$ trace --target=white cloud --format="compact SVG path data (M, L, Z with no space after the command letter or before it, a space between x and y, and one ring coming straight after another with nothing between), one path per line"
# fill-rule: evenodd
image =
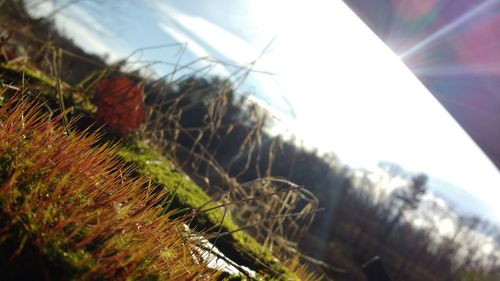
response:
M87 27L76 21L64 15L61 14L56 16L56 23L68 38L72 39L74 42L84 50L90 53L101 55L109 55L110 59L114 60L122 57L118 54L117 54L115 49L104 43L100 38L90 31L89 31Z
M56 10L56 8L53 2L44 0L34 1L36 0L28 0L25 2L28 13L32 16L36 18L39 18L44 17Z
M73 19L77 19L78 22L83 25L91 31L98 34L103 37L118 37L113 32L98 21L95 17L76 5L72 5L65 10L64 14Z
M200 42L204 45L209 46L214 50L233 61L242 64L250 63L258 58L261 52L255 48L245 40L227 31L223 28L201 17L191 16L186 14L163 2L158 1L154 1L153 8L160 13L162 17L168 17L172 23L173 22L187 31ZM219 60L223 58L215 58Z
M216 61L208 51L193 39L184 33L178 30L171 27L167 24L163 22L159 22L159 27L166 33L174 38L178 42L182 44L186 44L186 48L196 56L201 59L204 59L204 65L212 66L210 73L227 77L229 76L229 72L220 64L216 62Z
M159 25L160 29L161 29L166 33L173 37L176 41L182 44L186 44L186 47L195 55L200 58L212 58L212 55L204 48L194 40L192 38L178 30L163 22L160 22Z
M59 10L59 6L54 5L52 1L43 0L39 1L32 0L27 2L30 14L35 17L44 17L51 14L55 11L58 11L53 16L56 26L65 36L73 41L86 52L103 56L107 55L111 61L115 61L125 57L131 52L127 50L124 43L112 32L104 26L93 16L75 4L69 6Z

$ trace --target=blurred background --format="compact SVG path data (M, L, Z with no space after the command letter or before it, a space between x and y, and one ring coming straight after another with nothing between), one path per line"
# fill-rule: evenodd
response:
M225 144L226 151L211 152L229 175L243 182L251 181L265 172L272 176L282 177L305 187L317 196L321 208L310 228L297 242L303 252L316 261L317 269L335 280L364 280L359 267L375 255L381 256L393 280L498 280L500 276L500 207L498 200L500 193L500 46L500 0L378 0L314 1L183 0L112 1L98 0L25 0L25 6L32 17L51 23L83 51L101 57L103 61L157 79L177 80L192 76L201 85L216 85L220 80L208 78L228 79L235 88L234 95L243 95L266 111L266 120L259 143L259 151L270 151L279 147L273 155L260 158L254 150L236 153L242 138L229 134L216 145L205 145L213 148ZM200 115L192 114L185 117L185 124L201 124Z

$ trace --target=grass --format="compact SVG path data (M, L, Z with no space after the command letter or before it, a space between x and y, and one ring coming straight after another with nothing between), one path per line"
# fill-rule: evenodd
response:
M92 133L67 135L63 127L59 125L61 115L52 120L45 114L40 114L40 107L14 96L0 108L0 181L0 202L1 222L0 241L2 246L1 257L4 270L13 265L28 264L28 260L40 261L25 268L6 272L13 278L36 274L53 279L123 279L188 280L195 278L213 279L215 272L207 268L204 262L193 254L194 241L187 239L183 229L186 222L183 218L172 218L169 212L165 213L160 203L170 198L168 192L156 188L154 193L144 189L149 183L148 178L132 176L132 170L124 165L114 154L118 147L113 145L97 146L98 134Z
M71 72L59 69L69 58L92 65L90 59L81 54L76 55L57 47L57 42L44 42L14 27L13 31L27 42L42 44L35 53L15 63L0 63L0 75L9 86L2 89L2 100L7 102L0 106L0 252L0 272L9 272L11 279L120 279L180 280L221 278L220 272L208 268L205 262L193 253L193 247L199 247L198 241L185 230L185 225L208 238L229 258L239 265L248 267L258 272L258 279L273 280L316 280L298 261L285 260L277 248L269 247L281 237L285 217L292 224L294 219L286 214L295 207L287 203L301 196L296 188L278 193L267 184L235 185L236 196L224 201L215 200L186 176L180 163L199 163L199 157L193 154L183 159L174 159L175 150L168 150L160 146L165 140L141 136L145 142L130 138L121 145L108 145L90 126L95 107L92 103L91 96L97 84L109 74L117 71L114 67L100 65L86 74L70 69L82 77L71 85L62 80L61 75ZM236 224L232 216L234 209L245 209L248 205L279 207L279 224L271 217L275 210L267 208L261 219L249 224L255 228L262 226L266 241L271 238L272 243L261 243L245 231L249 226ZM213 135L221 124L227 100L223 97L215 101L207 118L210 122L202 134ZM246 139L246 143L240 152L256 149L263 120L259 120ZM230 280L251 279L248 275L229 276ZM74 115L80 115L86 122L68 121ZM44 107L32 102L33 98L44 101ZM160 112L168 116L176 116L174 107L170 112ZM9 22L17 24L25 17L15 18ZM35 57L47 64L35 65ZM9 99L13 89L22 90ZM230 178L220 169L223 178ZM166 140L170 145L177 140ZM64 54L56 57L55 52Z
M296 254L287 247L295 242L311 222L318 207L318 200L306 190L282 178L276 178L271 175L272 166L276 151L280 149L279 140L273 140L269 149L262 149L264 140L263 131L268 121L266 113L255 104L247 103L236 95L231 82L219 79L199 79L192 77L176 84L159 83L153 90L145 125L139 131L139 137L154 147L156 151L166 156L181 169L189 174L196 183L216 197L224 199L225 206L236 224L248 229L257 240L268 248L276 256ZM239 176L251 170L257 170L256 179L241 183ZM190 122L182 123L184 115L202 115L203 123ZM225 166L218 162L217 156L219 152L228 156ZM266 169L261 169L260 159L267 159ZM176 87L183 89L180 94L172 93Z
M36 182L51 182L51 180L40 180L32 178L33 171L46 171L38 176L49 176L68 185L81 179L69 167L90 167L94 169L85 173L99 175L98 170L105 172L111 170L116 172L110 175L116 185L117 177L142 178L141 182L126 183L125 187L117 188L110 185L108 190L125 189L131 191L119 201L132 202L132 197L147 194L152 196L150 204L155 206L155 213L133 214L138 218L122 217L123 224L133 228L143 216L147 218L160 216L172 218L173 229L178 230L180 224L188 223L198 231L204 231L226 256L240 265L246 266L258 272L259 278L285 280L298 280L298 274L305 272L303 268L292 267L290 269L271 253L269 249L258 242L234 223L229 212L219 206L226 205L215 201L163 156L143 142L130 138L124 146L108 146L104 148L98 148L102 143L96 133L86 132L86 137L76 133L67 135L66 126L55 125L62 115L51 121L52 112L39 115L42 107L18 100L2 106L4 118L11 116L33 116L33 128L38 128L31 132L21 132L16 136L22 139L23 135L37 136L36 144L25 142L9 143L2 149L2 172L11 175L13 167L22 167L22 173L14 176L23 179L22 185L32 185ZM166 280L188 278L175 273L194 267L191 271L195 275L210 279L217 274L192 260L188 254L192 245L186 245L186 235L169 238L155 238L159 241L177 241L167 245L170 249L152 254L148 248L140 244L132 246L126 243L117 248L116 241L138 241L135 236L106 235L108 243L115 246L107 248L119 252L132 253L139 248L141 253L128 258L133 269L127 270L122 269L115 263L122 264L119 260L114 263L100 260L102 256L109 256L95 244L102 243L98 234L85 240L83 245L68 238L80 238L82 234L87 234L91 231L83 226L77 230L68 229L74 237L63 232L58 232L62 227L52 229L54 222L44 222L41 232L40 222L30 219L42 217L47 218L62 211L50 204L51 213L35 214L35 210L42 210L46 207L34 205L25 211L29 219L30 228L13 227L3 239L17 248L12 255L16 256L22 251L28 240L35 239L37 243L29 242L30 248L37 248L43 262L36 271L63 278L82 277L91 279L124 277L139 278L150 276L160 279L164 278L165 272L156 272L155 268L174 268L176 266L160 264L156 259L145 258L152 255L160 258L171 257L182 270L175 270L167 276ZM53 155L44 147L43 152L32 155L45 155L43 160L28 158L20 162L29 152L20 152L17 145L32 152L43 147L36 147L50 143L50 147L65 148L69 152ZM51 156L61 160L63 154L68 158L67 162L77 161L67 165L65 172L57 173L58 166L45 165L40 163L52 163ZM71 219L68 223L80 221L91 221L96 215L92 206L83 210L92 212L77 214L86 218ZM30 73L24 73L30 83L51 85L50 77L44 77L48 84ZM45 100L56 105L57 93L50 88L45 88ZM85 181L81 187L74 190L73 196L80 198L85 197ZM50 122L52 134L43 133L41 127L36 124ZM52 190L51 183L47 186L35 184L38 193ZM38 235L53 238L40 245ZM11 235L13 231L22 238L15 240L4 238ZM69 207L78 208L80 207L66 202L64 210L69 212ZM83 205L94 201L92 197L79 203ZM184 260L176 258L172 253L183 254ZM57 189L58 194L66 194L68 189ZM54 264L59 265L54 270L45 264ZM13 71L10 75L14 77L22 75ZM11 190L19 189L19 185L12 185ZM103 222L102 215L99 211L99 223ZM51 199L59 196L48 193ZM159 225L158 233L165 233ZM76 156L87 155L82 160ZM13 102L22 105L13 107ZM108 216L111 208L108 204ZM150 243L142 237L144 243ZM111 217L107 223L112 224ZM115 229L109 225L108 230ZM120 259L127 256L119 255ZM13 150L13 154L6 153ZM103 164L97 165L100 160Z
M32 271L63 279L81 277L90 279L109 278L136 278L181 279L186 277L180 272L194 272L188 277L201 276L209 279L215 276L214 271L194 260L190 249L197 243L186 238L190 235L182 232L186 223L212 239L226 256L239 264L258 271L260 276L267 279L294 280L299 278L252 237L232 222L231 216L185 175L175 169L171 163L145 144L130 139L126 146L108 145L100 146L99 134L87 132L80 134L73 131L68 134L61 122L62 116L51 117L38 106L17 95L9 99L4 95L7 101L0 109L1 128L0 163L1 194L0 198L3 228L8 230L0 234L0 240L12 250L2 252L4 262L23 264L19 259L30 259L33 254L43 261ZM162 268L169 268L169 273L161 272ZM57 268L52 268L47 264L55 264Z
M57 82L50 77L45 74L41 71L28 65L24 64L19 65L17 64L10 64L2 63L0 66L0 70L3 75L12 75L16 76L20 73L23 73L24 77L31 80L39 82L41 85L53 88L55 89Z
M212 240L217 241L217 245L228 257L237 262L258 271L263 271L266 276L280 276L286 279L295 279L286 267L281 264L277 258L273 256L268 249L264 247L248 234L240 229L232 220L230 214L224 212L223 208L219 208L217 203L187 177L173 168L173 164L143 143L133 142L118 150L118 154L128 163L133 163L138 172L151 178L155 185L167 187L176 187L172 191L174 192L171 207L184 211L184 215L192 217L192 227L211 233L220 233L224 235L216 235ZM210 209L208 212L204 211Z

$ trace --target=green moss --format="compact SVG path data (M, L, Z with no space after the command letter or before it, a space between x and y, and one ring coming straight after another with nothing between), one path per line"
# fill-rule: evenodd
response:
M218 280L223 281L241 281L246 280L246 277L244 275L238 274L234 274L228 275L230 274L226 274L219 276Z
M128 163L133 164L139 173L152 179L154 184L169 191L171 195L171 201L167 200L163 205L170 210L176 210L175 214L179 216L200 209L213 209L207 212L197 212L193 220L191 227L202 230L220 231L222 233L231 233L217 239L217 245L226 256L240 264L278 279L289 280L297 279L271 254L269 250L257 242L253 237L242 231L238 231L239 227L234 222L229 214L224 214L221 208L216 208L218 203L211 200L207 194L184 174L175 170L170 162L145 144L132 141L118 151L118 155ZM44 254L56 264L61 264L61 272L82 272L87 267L82 267L81 262L86 257L84 252L72 253L61 248L55 241L50 248L44 250ZM34 70L6 65L0 65L0 69L4 74L17 75L24 71L25 77L38 84L42 84L53 88L56 82L50 78ZM23 166L28 163L13 163L12 158L13 153L5 153L0 156L0 180L4 181L8 176L11 165ZM25 183L19 190L27 191L37 188L39 175L30 175L29 179L25 177ZM46 220L58 216L48 209L43 214ZM52 98L56 95L50 89L44 93ZM30 225L31 231L37 232L37 225ZM157 276L151 276L151 280L156 280ZM231 280L239 280L234 275ZM75 198L75 200L85 200L82 198ZM28 213L26 220L30 220Z
M14 149L10 149L7 151L3 152L0 156L0 181L3 182L5 181L7 177L10 172L11 167L14 155L15 155L15 151Z
M196 219L200 227L209 227L223 223L223 227L230 230L238 228L230 219L223 220L223 212L219 209L215 208L218 205L201 189L186 176L172 168L174 166L169 161L159 155L150 148L143 144L133 143L118 151L118 155L128 163L133 164L136 169L143 175L152 179L155 184L167 189L173 197L172 204L170 205L171 209L190 210L195 210L201 207L204 209L215 209L208 212L201 212L197 215Z
M43 233L39 233L39 228L37 224L33 223L35 214L30 212L20 214L19 218L9 218L6 214L2 214L2 219L0 222L1 229L7 224L15 223L9 226L9 235L3 235L2 250L0 255L9 255L5 249L23 249L22 253L16 261L16 264L31 266L27 268L21 268L13 267L12 276L25 276L22 271L27 270L39 271L38 265L32 263L37 256L54 278L68 280L79 276L86 272L91 265L92 261L86 252L82 250L76 252L66 251L61 245L62 237L46 237ZM35 174L28 174L24 173L27 163L7 151L0 158L0 174L5 175L0 178L2 184L7 178L7 176L13 167L21 169L19 186L12 197L19 198L30 196L29 194L35 188L40 188L41 183L38 180L43 172L39 172ZM24 241L32 241L34 236L43 239L50 239L47 247L41 250L42 256L28 244L26 245ZM53 220L56 215L50 206L42 213L44 222ZM0 199L5 198L1 195ZM17 204L21 204L20 200ZM0 259L4 260L3 256Z
M174 169L172 163L163 157L145 144L135 141L130 141L116 153L126 162L134 165L138 172L152 179L153 183L169 190L173 196L172 201L171 208L185 210L210 209L217 206L217 202L212 201L210 197L198 186L182 173ZM254 270L265 272L279 279L293 280L297 278L271 254L269 250L261 245L252 237L243 231L238 231L239 227L234 223L229 215L224 213L220 208L215 208L209 212L198 212L193 221L192 227L206 230L211 228L218 230L221 224L222 226L221 233L228 232L232 233L217 239L217 244L220 250L227 256L237 262Z
M78 277L83 275L97 262L94 260L92 260L87 252L83 250L75 251L67 251L63 249L57 240L52 243L44 250L44 254L52 266L57 267L54 271L53 269L52 272L56 272L60 275L68 279L78 278Z
M29 67L24 65L21 66L13 64L8 64L2 63L0 66L0 73L9 75L13 75L15 77L19 75L19 74L23 74L25 79L35 81L44 85L54 88L56 87L56 81L46 75L42 72L34 68Z

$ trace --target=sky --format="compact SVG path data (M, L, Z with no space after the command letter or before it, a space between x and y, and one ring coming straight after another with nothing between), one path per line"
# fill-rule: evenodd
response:
M190 70L208 67L207 74L239 76L246 74L232 65L250 66L256 71L251 73L242 86L243 90L252 92L276 111L281 123L276 129L297 134L304 142L325 152L332 151L345 163L353 167L371 168L382 160L398 163L408 170L425 172L433 178L446 181L464 189L481 199L493 213L500 214L496 198L500 197L500 173L473 141L444 109L403 62L401 54L417 45L418 41L405 44L400 42L399 56L393 51L342 1L314 0L280 1L219 0L215 1L191 0L162 1L158 0L138 1L123 1L86 1L67 7L55 16L56 23L87 51L108 56L111 62L126 57L139 48L157 46L134 54L131 59L153 64L158 71L168 73L172 71L171 63L190 64ZM42 15L54 8L52 2L32 0L33 12Z

